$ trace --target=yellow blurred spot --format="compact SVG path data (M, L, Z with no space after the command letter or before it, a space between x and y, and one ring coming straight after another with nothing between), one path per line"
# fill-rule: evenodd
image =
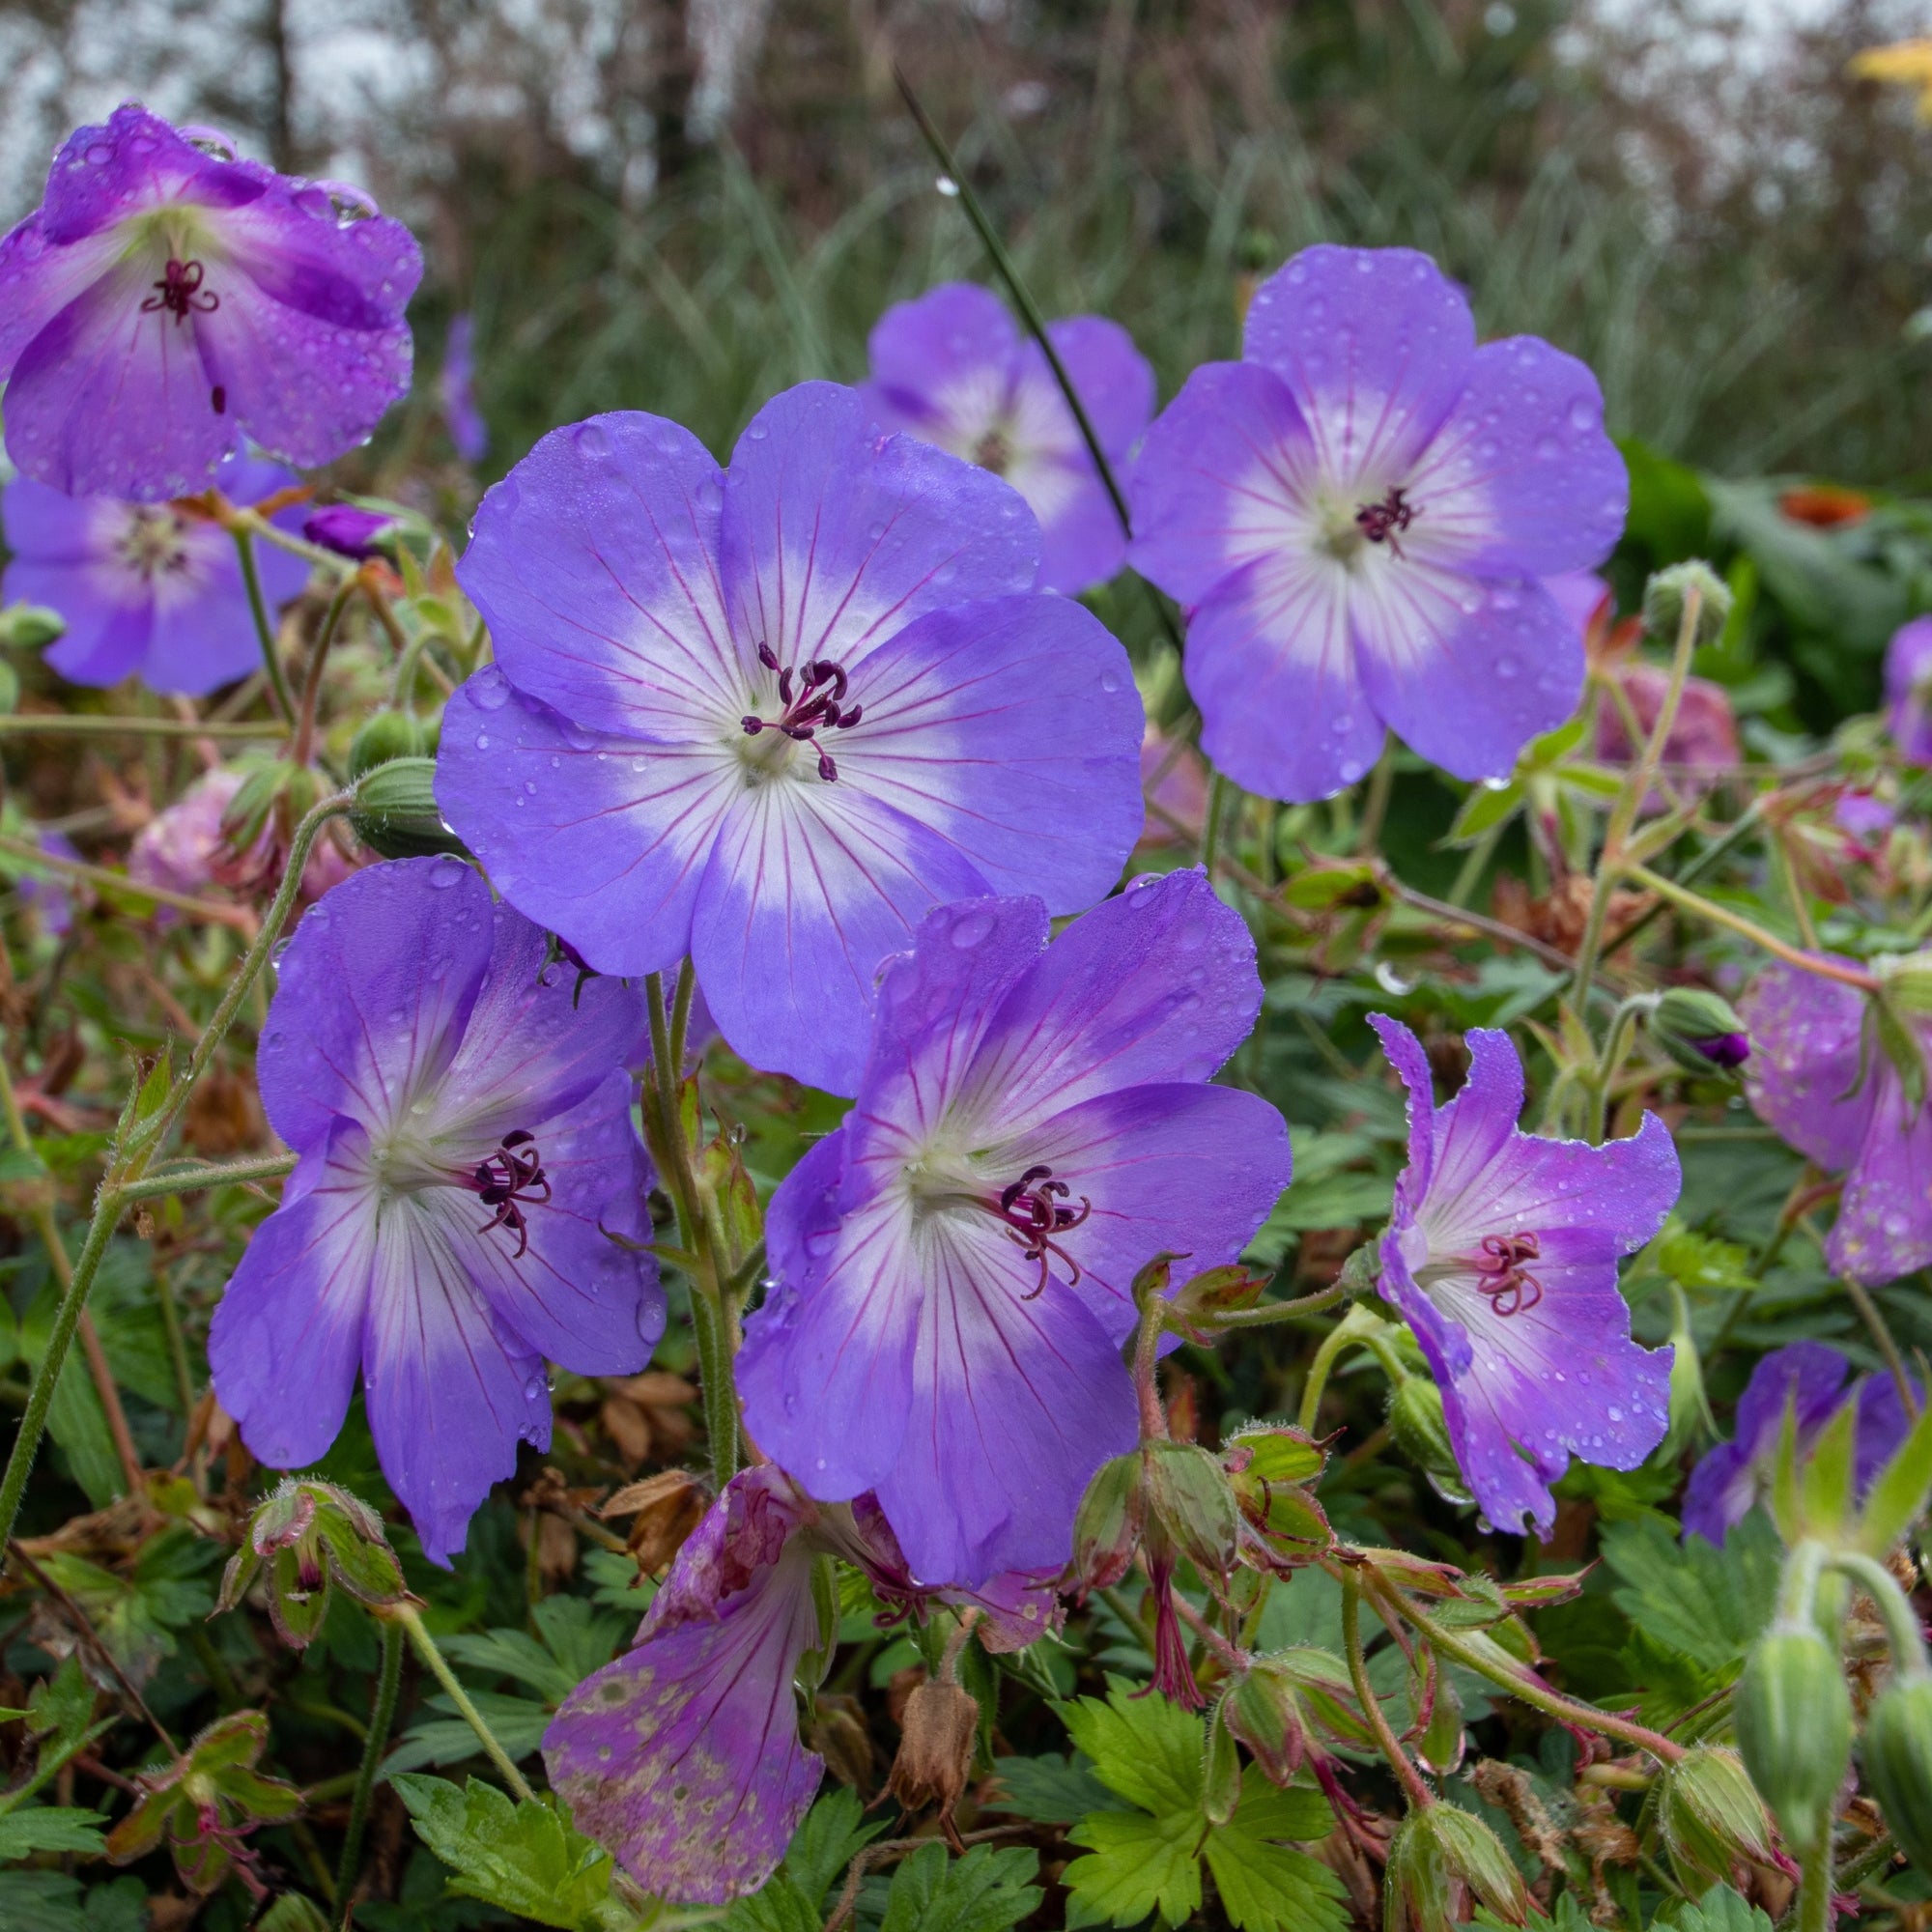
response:
M1856 77L1913 86L1918 91L1918 110L1920 118L1932 123L1932 39L1922 38L1866 50L1852 58L1847 71Z

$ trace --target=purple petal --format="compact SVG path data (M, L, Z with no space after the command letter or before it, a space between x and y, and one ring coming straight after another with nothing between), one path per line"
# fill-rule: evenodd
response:
M801 1746L792 1680L805 1648L818 1640L810 1548L793 1541L713 1615L645 1632L637 1648L585 1680L561 1705L544 1739L545 1768L579 1828L607 1847L646 1892L681 1901L715 1905L758 1889L776 1868L819 1786L823 1760ZM680 1581L675 1568L667 1593Z
M1360 676L1375 714L1421 755L1462 779L1507 778L1526 742L1570 718L1581 694L1585 666L1582 640L1540 582L1530 580L1483 582L1433 567L1412 554L1401 559L1373 557L1351 576L1350 614L1360 650Z
M1603 397L1595 377L1583 363L1533 336L1485 343L1467 364L1465 388L1407 479L1407 492L1417 508L1413 530L1404 541L1421 559L1453 563L1483 576L1540 576L1592 569L1607 556L1622 533L1629 501L1628 469L1603 426Z
M682 742L717 720L733 720L748 707L755 650L730 637L717 559L723 478L716 462L690 432L661 417L622 411L549 433L485 497L457 577L490 625L498 664L517 687L594 730Z
M838 759L838 789L880 800L937 833L977 868L995 893L1037 893L1057 915L1089 907L1114 886L1145 816L1138 773L1144 716L1128 661L1119 642L1083 606L1029 595L929 612L870 655L853 688L867 715L858 727L822 736Z
M489 665L462 685L445 708L436 773L436 796L446 820L487 867L497 890L526 916L568 940L593 968L605 974L639 975L668 967L688 952L699 886L727 811L744 800L743 766L727 748L698 743L662 745L610 731L591 732L513 687L497 667Z
M1904 1443L1918 1419L1907 1408L1897 1381L1889 1373L1879 1373L1866 1377L1860 1385L1856 1446L1856 1477L1861 1496ZM1921 1410L1923 1406L1924 1388L1918 1378L1907 1376Z
M1028 500L1041 523L1041 556L1037 587L1071 597L1113 580L1125 563L1129 542L1110 496L1094 471L1071 458L1042 458L1025 467L1015 466L1009 473L1010 481Z
M1800 1151L1823 1167L1839 1171L1851 1165L1865 1142L1883 1076L1882 1055L1873 1050L1874 1066L1862 1066L1861 1049L1866 1003L1852 986L1776 963L1760 970L1739 1004L1753 1050L1746 1070L1746 1092L1755 1112Z
M1305 249L1257 290L1247 314L1243 352L1246 359L1270 369L1288 384L1313 430L1327 473L1373 499L1412 466L1452 409L1469 377L1475 330L1466 297L1427 256L1408 249L1358 249L1321 245Z
M1116 463L1127 457L1145 432L1153 414L1156 393L1153 371L1126 329L1111 320L1095 316L1075 316L1051 322L1046 329L1104 452ZM1071 418L1044 357L1035 343L1027 342L1021 351L1025 384L1043 381L1051 384L1062 413Z
M836 1093L853 1092L865 1061L876 973L881 960L907 946L918 923L936 903L983 895L987 884L963 852L938 834L841 783L771 784L751 793L719 826L692 917L691 954L718 1028L736 1052L754 1065Z
M1733 1439L1709 1450L1690 1473L1681 1511L1684 1532L1721 1546L1731 1526L1746 1517L1757 1499L1767 1463L1779 1438L1787 1406L1793 1405L1800 1445L1811 1439L1842 1401L1849 1364L1838 1350L1806 1340L1771 1352L1757 1362L1737 1407Z
M1268 559L1296 574L1284 555L1307 525L1317 477L1317 445L1294 399L1279 377L1251 364L1214 363L1198 367L1150 429L1132 478L1133 567L1185 606L1201 604L1236 569Z
M852 671L871 650L926 611L1031 589L1037 568L1038 530L1024 502L1001 480L920 441L867 433L867 410L854 390L813 382L784 392L762 409L739 440L726 480L721 542L722 569L736 636L770 648L784 666L828 657Z
M258 1082L265 1109L281 1139L299 1151L321 1144L338 1115L374 1126L399 1118L412 1099L426 1094L448 1068L488 969L494 938L490 889L474 870L447 858L398 861L367 867L339 885L306 913L279 961L278 984L259 1048Z
M1093 1095L1123 1087L1209 1078L1248 1035L1260 1010L1261 990L1252 937L1241 918L1221 902L1198 867L1151 880L1139 878L1124 893L1095 907L1065 930L1008 996L959 1089L961 1110L1014 1136Z
M549 1448L551 1416L543 1360L497 1321L472 1276L479 1237L457 1215L455 1189L440 1189L397 1199L376 1226L377 1252L362 1346L367 1412L381 1465L394 1492L410 1513L427 1557L445 1567L465 1543L469 1520L496 1482L514 1474L519 1440Z
M1408 1163L1396 1184L1394 1229L1412 1225L1431 1185L1435 1158L1435 1115L1433 1071L1419 1039L1406 1025L1386 1015L1372 1012L1367 1018L1406 1090ZM1518 1083L1518 1098L1509 1112L1509 1127L1513 1129L1520 1112L1520 1065L1512 1053ZM1472 1067L1470 1085L1475 1085L1477 1047L1471 1043ZM1485 1086L1496 1078L1508 1078L1506 1065L1485 1079Z
M963 454L1009 404L1020 345L1020 334L1002 301L977 283L947 283L889 308L871 329L867 347L872 381L864 393L876 420L889 430L905 430Z
M323 1143L307 1150L285 1188L281 1204L254 1233L216 1308L210 1330L209 1356L214 1388L252 1454L271 1467L297 1467L320 1460L339 1433L354 1390L376 1256L376 1212L362 1130L345 1122Z
M1896 1279L1932 1263L1932 1110L1912 1104L1881 1048L1874 1046L1869 1121L1861 1150L1847 1177L1836 1218L1826 1243L1826 1258L1833 1271L1869 1286Z
M1932 710L1928 709L1922 687L1932 668L1932 615L1912 619L1894 634L1888 646L1885 663L1885 678L1889 728L1902 756L1915 763L1932 763Z
M1071 1204L1091 1203L1092 1212L1061 1243L1082 1271L1076 1287L1106 1331L1118 1341L1130 1332L1135 1317L1130 1289L1135 1272L1160 1251L1187 1258L1175 1267L1175 1280L1236 1260L1289 1183L1292 1166L1286 1122L1272 1104L1246 1091L1197 1083L1139 1086L1096 1095L1021 1134L988 1154L1017 1178L1037 1163L1069 1187ZM1037 1269L1014 1244L1009 1277L1021 1293L1033 1287ZM1056 1261L1053 1270L1065 1280L1068 1271Z

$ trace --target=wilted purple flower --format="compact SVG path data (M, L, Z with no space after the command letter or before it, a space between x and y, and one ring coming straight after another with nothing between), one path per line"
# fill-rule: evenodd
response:
M1648 1113L1637 1136L1600 1147L1525 1135L1517 1126L1524 1096L1521 1063L1507 1033L1480 1028L1465 1036L1472 1061L1467 1082L1454 1100L1436 1109L1428 1057L1409 1029L1378 1013L1369 1017L1408 1092L1409 1163L1397 1185L1393 1217L1380 1245L1382 1292L1406 1316L1438 1382L1459 1466L1488 1520L1520 1535L1530 1520L1547 1533L1556 1513L1549 1486L1566 1471L1571 1456L1618 1470L1636 1467L1667 1433L1671 1348L1646 1351L1632 1341L1630 1312L1617 1284L1617 1261L1654 1236L1680 1191L1680 1165L1667 1128Z
M1890 1375L1873 1375L1847 1382L1851 1364L1835 1348L1806 1340L1770 1352L1757 1362L1737 1407L1733 1439L1710 1449L1692 1471L1682 1504L1683 1530L1721 1546L1728 1532L1768 1492L1787 1407L1793 1409L1801 1459L1846 1402L1857 1401L1856 1481L1860 1495L1904 1439L1910 1425L1897 1386Z
M1125 559L1127 538L1071 412L1039 347L1018 329L1001 300L980 285L950 282L888 310L871 331L868 345L872 379L864 391L877 422L923 440L1005 477L1032 507L1042 530L1038 587L1074 594L1114 578ZM1049 324L1047 331L1111 466L1121 474L1152 415L1155 394L1153 372L1122 327L1102 318L1083 315Z
M469 464L479 464L488 452L489 431L474 399L473 318L467 312L457 314L450 322L439 382L439 391L446 427L459 455Z
M233 853L223 833L223 819L246 780L246 771L235 765L213 769L142 827L129 847L127 870L130 881L191 895L204 894L212 884L230 885L263 876L273 863L273 825L265 828L254 851ZM313 845L300 889L305 899L318 899L353 873L357 867L327 833ZM155 912L156 924L172 923L176 916L166 905Z
M1740 1003L1754 1048L1746 1078L1746 1094L1757 1114L1798 1151L1826 1170L1846 1172L1846 1181L1824 1252L1831 1269L1868 1286L1889 1281L1932 1263L1932 1201L1928 1201L1927 1177L1932 1175L1932 1109L1914 1105L1890 1058L1873 1035L1866 999L1853 986L1781 963L1760 970ZM1932 1022L1910 1019L1922 1052L1932 1044ZM1855 963L1825 953L1841 966Z
M1890 805L1872 793L1851 790L1840 794L1833 806L1833 820L1857 841L1860 849L1855 855L1869 860L1881 849L1896 823L1897 814Z
M302 534L311 542L355 561L365 561L382 554L376 539L394 526L394 517L348 503L334 503L314 510L303 520Z
M24 475L70 494L162 500L205 488L243 434L271 455L303 467L327 463L363 440L410 382L411 339L403 312L420 275L420 251L403 224L380 215L360 189L285 177L236 155L223 135L175 128L129 101L103 125L77 128L54 159L43 206L0 242L0 378L6 379L5 446Z
M509 900L573 944L598 971L634 975L664 969L689 952L722 1035L753 1065L849 1094L863 1063L876 970L934 905L1000 891L1037 891L1056 914L1078 910L1111 888L1139 829L1141 708L1123 650L1088 611L1066 599L1031 593L1038 535L1024 502L1000 480L904 436L878 437L851 389L811 383L770 402L744 433L727 474L681 427L639 412L606 415L549 435L485 499L458 577L489 622L498 662L470 678L445 709L437 789L445 815Z
M1901 755L1915 764L1932 764L1932 708L1928 708L1928 687L1932 687L1932 615L1912 619L1893 634L1886 652L1885 676L1889 727Z
M1585 668L1581 633L1539 580L1601 563L1620 535L1629 494L1625 467L1604 429L1601 390L1585 366L1534 337L1477 345L1465 295L1416 251L1313 247L1294 258L1257 293L1245 326L1244 361L1201 366L1151 427L1134 473L1134 566L1188 608L1186 679L1204 714L1203 747L1216 766L1247 790L1291 801L1320 798L1364 776L1390 728L1427 758L1465 780L1507 776L1525 742L1572 714Z
M684 1902L719 1903L757 1889L775 1869L818 1788L824 1762L801 1743L793 1680L805 1652L829 1640L813 1602L811 1575L815 1558L831 1552L863 1567L889 1600L902 1595L899 1553L869 1497L849 1510L820 1508L776 1465L766 1464L735 1476L680 1551L629 1653L588 1678L564 1701L542 1742L552 1786L570 1807L578 1827L606 1846L647 1892ZM994 1650L1017 1648L1041 1634L1051 1620L1052 1593L1028 1579L1006 1577L982 1599L981 1640Z
M52 607L64 617L68 629L44 654L51 668L75 683L108 687L135 674L155 690L200 696L259 668L262 656L233 537L218 525L168 504L70 495L23 477L7 484L3 497L6 537L13 554L0 594ZM237 454L222 461L213 482L236 503L252 505L295 481L285 468ZM271 609L298 596L308 579L308 565L270 544L256 550L263 592ZM295 528L300 516L284 510L273 521Z
M1729 694L1723 686L1705 678L1690 677L1685 681L1673 725L1662 749L1662 763L1681 769L1671 774L1681 788L1684 778L1715 777L1735 767L1742 756ZM1607 676L1620 691L1637 726L1646 738L1657 723L1669 688L1670 674L1664 667L1638 660L1609 668ZM1606 698L1597 718L1596 755L1609 763L1628 763L1639 756L1643 744L1633 742L1620 706ZM1661 793L1653 793L1645 805L1652 810L1662 810L1666 802Z
M774 1289L749 1325L739 1378L750 1432L820 1498L874 1492L918 1580L973 1585L1001 1570L1043 1571L1066 1560L1074 1510L1094 1469L1136 1440L1136 1406L1120 1347L1134 1321L1132 1276L1160 1250L1186 1255L1193 1270L1235 1260L1289 1180L1290 1153L1282 1117L1258 1095L1206 1083L1251 1029L1261 997L1252 937L1196 869L1143 882L1083 916L1048 947L1048 911L1037 898L984 899L935 911L882 977L871 1046L853 1111L781 1184L767 1220Z
M592 980L576 998L568 970L545 966L547 936L492 897L482 878L454 858L380 864L355 875L306 914L287 950L258 1055L259 1087L270 1123L300 1159L277 1208L254 1235L215 1314L209 1348L215 1387L254 1455L274 1467L298 1466L320 1458L339 1431L360 1365L370 1424L383 1468L432 1559L446 1564L492 1482L512 1472L519 1438L548 1447L552 1426L544 1360L591 1376L638 1371L662 1333L666 1313L653 1261L606 1236L648 1241L648 1162L631 1121L632 1074L645 1053L645 1017L639 994L612 980Z

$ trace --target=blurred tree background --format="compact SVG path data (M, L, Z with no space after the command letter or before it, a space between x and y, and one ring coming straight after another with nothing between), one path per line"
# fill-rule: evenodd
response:
M281 166L364 181L426 238L432 268L417 312L427 378L446 314L472 307L497 469L552 424L614 405L660 409L722 443L771 389L808 376L860 373L867 328L887 301L981 265L892 89L892 62L902 62L959 148L1051 312L1099 307L1131 327L1172 387L1194 361L1235 349L1239 277L1315 240L1422 245L1469 284L1486 327L1542 332L1593 362L1618 430L1718 473L1821 472L1853 482L1910 488L1927 469L1932 140L1908 94L1848 79L1851 53L1914 31L1916 11L1890 0L1816 0L1799 26L1753 4L1728 16L1704 0L1586 8L1552 0L13 0L0 14L0 206L25 213L60 133L134 88L168 115L216 123Z

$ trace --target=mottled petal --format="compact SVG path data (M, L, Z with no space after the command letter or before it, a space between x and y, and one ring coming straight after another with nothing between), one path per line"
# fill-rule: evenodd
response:
M518 688L587 726L654 739L688 740L696 723L730 720L750 708L755 645L730 637L718 560L723 472L696 436L663 417L620 411L549 433L484 499L457 576L490 625L497 662Z
M1864 1139L1848 1175L1836 1218L1826 1244L1826 1257L1833 1269L1869 1287L1899 1278L1932 1263L1932 1109L1911 1104L1896 1074L1875 1043L1870 1114Z
M544 1739L545 1763L553 1787L570 1808L576 1826L608 1848L646 1893L684 1902L715 1905L757 1889L777 1867L820 1783L823 1765L800 1741L792 1682L802 1653L819 1638L811 1590L812 1551L802 1540L763 1540L731 1571L728 1594L709 1582L710 1615L695 1613L662 1629L655 1610L636 1649L586 1679L561 1705ZM724 1521L739 1487L766 1472L741 1474L681 1554L659 1601L690 1598L693 1548L715 1564L719 1539L706 1530Z
M338 886L306 913L279 961L277 993L258 1052L258 1084L269 1120L288 1145L301 1149L323 1140L338 1114L371 1126L396 1119L447 1070L488 967L493 942L493 910L488 887L473 869L444 858L401 861L361 870Z
M1570 718L1581 695L1585 666L1582 639L1540 583L1530 579L1482 582L1409 556L1367 558L1351 578L1350 611L1364 689L1377 716L1423 757L1464 780L1507 777L1526 742Z
M1479 575L1516 578L1592 569L1607 556L1622 533L1629 503L1628 469L1603 425L1603 392L1586 365L1535 337L1517 337L1482 345L1468 363L1463 393L1406 482L1418 514L1404 546L1422 561L1455 565Z
M347 1413L361 1357L364 1322L376 1263L375 1198L368 1172L366 1135L346 1121L303 1157L286 1185L281 1205L253 1234L214 1313L208 1339L213 1387L252 1454L271 1467L297 1467L319 1461L332 1444Z
M856 393L833 384L810 383L784 392L764 407L741 438L725 481L721 561L735 633L753 644L764 643L785 666L826 657L853 671L872 649L927 611L1031 589L1037 569L1038 528L1023 501L1000 479L908 437L878 438L867 429L866 406Z
M1256 291L1245 324L1244 355L1283 379L1311 424L1326 473L1372 498L1404 477L1451 411L1469 375L1474 346L1474 324L1465 296L1426 255L1407 249L1359 249L1321 245L1305 249Z
M1868 1065L1861 1051L1867 1004L1854 987L1778 963L1761 968L1740 1003L1752 1050L1745 1069L1747 1094L1755 1112L1798 1151L1827 1169L1841 1170L1851 1165L1865 1143L1884 1077L1882 1057L1874 1040ZM1845 965L1856 963L1834 955L1824 955Z
M1055 914L1083 910L1113 887L1144 819L1138 762L1145 719L1125 651L1090 611L1072 602L1021 597L960 606L923 616L871 655L854 691L866 712L858 727L821 735L838 761L837 789L878 800L937 833L976 867L995 893L1036 893Z

